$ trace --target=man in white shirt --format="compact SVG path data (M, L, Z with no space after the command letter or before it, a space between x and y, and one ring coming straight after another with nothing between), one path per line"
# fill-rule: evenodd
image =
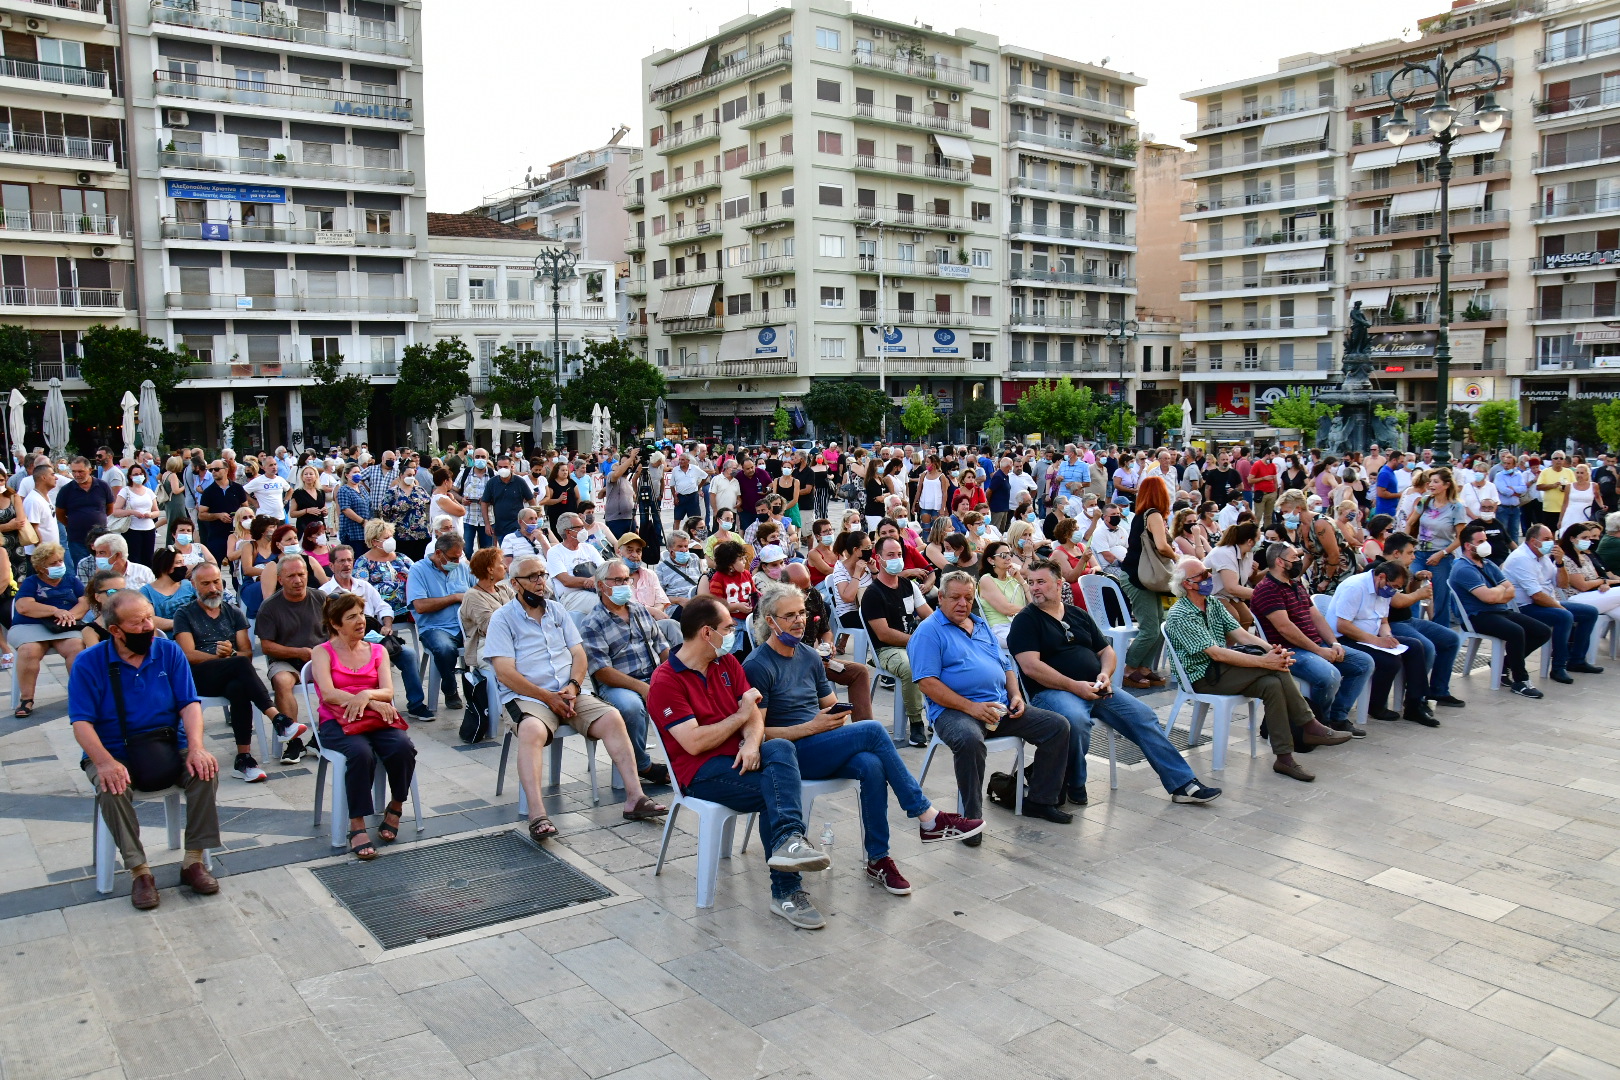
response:
M560 543L552 545L546 557L547 570L551 579L553 596L569 611L583 614L600 603L594 579L588 574L576 574L575 570L587 565L593 569L602 562L602 557L595 545L583 541L584 523L580 515L570 512L558 516L557 528L562 538Z
M1111 567L1119 567L1127 552L1129 540L1129 526L1125 523L1122 507L1111 503L1103 505L1102 513L1096 520L1089 539L1094 560L1099 570L1107 570Z
M675 469L671 473L671 481L674 494L674 519L677 524L687 518L701 513L701 488L708 478L702 469L695 465L689 454L683 452L679 455Z
M60 544L57 518L49 495L59 479L50 464L46 462L36 465L32 475L33 488L23 500L23 515L34 526L42 543ZM34 551L34 544L22 547L24 555ZM14 567L14 576L21 577Z
M737 469L736 458L727 460L721 473L711 478L708 485L711 520L723 510L729 510L736 514L739 508L741 496L740 482L736 479ZM681 520L677 513L677 524Z
M317 484L319 489L328 495L329 502L336 489L341 485L341 479L336 472L338 461L334 458L329 457L323 461L317 476Z
M1568 673L1601 674L1603 669L1586 662L1592 634L1598 615L1596 607L1584 604L1561 604L1557 598L1558 564L1564 559L1552 533L1544 524L1526 528L1525 541L1503 560L1501 569L1514 588L1513 602L1521 614L1544 624L1551 632L1550 680L1563 684L1574 683Z
M1248 508L1240 486L1228 492L1226 505L1217 512L1216 523L1222 533L1237 524L1240 514Z
M255 507L258 515L285 521L285 515L284 498L291 489L287 481L277 475L277 466L274 458L268 456L262 460L262 472L244 485L244 490Z

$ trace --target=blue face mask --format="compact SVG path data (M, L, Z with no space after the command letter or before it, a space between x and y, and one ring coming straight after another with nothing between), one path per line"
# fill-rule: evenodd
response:
M1300 514L1291 512L1283 515L1283 519L1286 526L1291 529L1298 527L1300 523Z
M106 571L111 569L111 559L106 557L96 556L96 569L99 571Z
M621 606L625 605L631 601L633 597L633 592L631 586L627 585L615 585L611 591L611 598L613 603Z
M67 569L64 564L59 564L49 567L46 571L47 576L53 580L59 580L63 578Z
M904 561L903 556L887 559L884 565L885 572L892 576L898 576L904 569Z
M975 527L975 535L983 536L986 532L986 525L980 524Z
M1214 588L1214 582L1212 578L1206 578L1197 583L1196 590L1199 595L1205 597L1212 595Z
M632 574L637 573L642 569L642 562L639 560L625 559L624 561L627 568Z
M688 551L671 552L671 557L676 565L687 565L692 559L692 553Z
M791 649L795 648L801 643L802 639L800 636L794 635L782 630L778 629L776 633L776 638L779 643Z
M959 556L954 552L946 552L943 557L947 564L956 564L959 560Z
M1038 516L1035 512L1031 512L1025 515L1025 520L1033 524L1039 520Z
M826 533L817 535L817 543L822 546L831 546L834 541L834 534Z
M1397 589L1394 585L1376 586L1376 593L1381 598L1388 599L1394 597L1397 593Z

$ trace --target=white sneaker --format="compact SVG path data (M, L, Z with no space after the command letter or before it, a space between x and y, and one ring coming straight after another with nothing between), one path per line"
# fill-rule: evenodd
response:
M824 918L814 905L807 893L802 889L797 891L789 897L780 899L772 898L771 907L773 912L783 917L796 927L806 929L822 929L825 925Z
M235 764L232 772L233 776L248 783L257 783L266 781L269 777L257 764L255 759L250 754L238 754L235 760Z
M788 872L804 872L824 870L830 865L830 857L810 844L803 835L796 833L789 836L787 840L772 853L768 860L768 867L773 870Z

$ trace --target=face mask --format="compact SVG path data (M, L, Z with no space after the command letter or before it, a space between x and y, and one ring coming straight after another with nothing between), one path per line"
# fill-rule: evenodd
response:
M617 605L623 606L629 603L633 597L633 591L630 585L617 585L612 588L610 595L612 602Z
M482 471L487 469L488 465L487 459L474 459L473 465L476 470Z
M1300 514L1291 512L1285 514L1283 518L1285 525L1291 529L1298 527L1300 523Z
M778 642L790 649L796 648L801 643L802 638L782 630L778 629L776 635Z
M861 531L862 527L861 523L857 521L851 522L846 526L845 532L856 532Z
M691 562L693 556L690 551L671 552L671 557L676 565L686 565Z
M824 534L818 534L816 539L819 546L832 546L834 539L833 534L828 533Z
M294 542L292 543L284 544L282 547L283 554L294 554L298 553L299 549L298 543Z
M527 607L535 609L543 609L545 598L542 593L532 592L525 588L520 588L517 593Z
M177 533L174 538L174 543L178 546L189 546L192 539L191 534L187 533Z
M1575 545L1578 551L1584 552L1589 550L1593 543L1588 539L1583 538L1578 540L1577 540Z
M717 523L718 528L728 531L733 527L734 521L731 519L720 519Z
M643 564L640 560L626 559L624 561L627 568L632 574L639 572L643 568Z
M975 535L983 536L986 532L986 525L980 524L975 527Z
M946 552L943 557L947 564L956 564L959 560L959 556L954 552Z
M125 630L124 635L124 643L126 648L135 655L144 656L148 653L155 634L152 630L135 633Z
M1023 519L1032 524L1038 521L1038 515L1033 512L1028 512Z
M60 564L47 568L46 575L54 580L59 580L63 578L66 571L65 564Z
M538 521L534 522L530 522L523 525L523 531L528 534L532 534L538 530Z
M1477 545L1475 550L1477 555L1482 558L1490 557L1492 550L1492 544L1488 541L1480 541ZM1538 554L1540 554L1539 546L1538 548Z
M384 552L391 554L395 552L397 542L395 538L389 537L380 541L379 546Z
M1296 580L1304 573L1304 565L1302 560L1298 560L1291 564L1286 568L1285 573L1290 580Z
M898 576L904 569L904 561L903 556L887 559L884 565L885 572L892 576Z
M99 571L106 571L111 569L111 559L106 557L96 556L96 569Z
M1381 598L1388 599L1394 597L1397 592L1397 588L1392 585L1376 586L1376 593Z
M731 652L735 645L737 632L735 629L725 636L718 650L718 654L725 654Z
M1547 553L1547 543L1539 541L1528 541L1528 546L1532 553L1539 557Z
M188 569L183 565L172 567L169 573L170 578L177 582L183 581L187 575Z
M497 469L497 476L503 480L511 478L511 468L504 467Z
M584 523L587 525L592 525L595 521L595 517L594 513L588 513L584 515Z
M327 537L322 533L311 538L311 543L316 546L324 545L327 541Z
M130 477L130 481L132 485L138 486L144 484L145 477L139 473L132 473Z
M909 518L905 517L896 518L896 523L901 530L909 528Z
M1212 578L1205 578L1196 584L1196 591L1200 596L1207 597L1213 594L1214 587L1214 583Z

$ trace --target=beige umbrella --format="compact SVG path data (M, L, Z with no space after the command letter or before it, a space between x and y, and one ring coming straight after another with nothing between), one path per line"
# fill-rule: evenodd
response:
M134 394L126 390L120 401L122 414L123 457L132 459L134 454L137 422L136 417L139 402Z

